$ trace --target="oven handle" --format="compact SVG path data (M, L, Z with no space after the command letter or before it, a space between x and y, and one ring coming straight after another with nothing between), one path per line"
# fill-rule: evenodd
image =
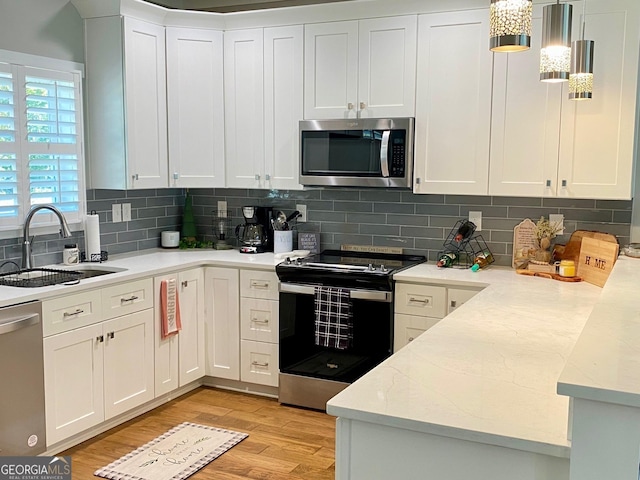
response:
M350 297L353 299L391 303L393 298L393 293L391 292L356 289L348 289L350 292ZM294 284L282 283L280 285L280 292L287 293L311 295L315 295L315 286Z

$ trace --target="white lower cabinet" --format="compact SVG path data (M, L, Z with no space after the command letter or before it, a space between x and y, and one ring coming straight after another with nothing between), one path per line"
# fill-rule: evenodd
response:
M153 311L145 301L138 302L131 298L133 291L138 293L140 299L151 298L152 280L148 279L104 288L100 290L103 307L112 300L113 305L122 304L124 310L121 315L113 318L102 316L100 322L85 327L75 328L72 323L67 330L45 337L43 343L45 371L45 406L47 445L52 445L144 403L154 398L154 372ZM77 310L78 295L71 295L43 303L43 327L45 332L51 331L51 325L56 323L58 317L55 313L60 310L73 312ZM86 292L87 298L94 298L93 292Z
M98 324L61 333L44 339L45 385L46 396L45 405L47 425L47 444L51 445L153 399L154 395L153 374L153 311L148 309Z
M200 268L154 278L154 296L156 303L154 327L155 359L155 396L158 397L198 379L204 376L206 368L205 343L205 325L204 274ZM160 290L162 281L176 279L178 291L178 298L182 328L179 333L163 339L161 332L161 306Z
M240 346L239 311L240 300L239 289L239 269L231 268L207 267L205 271L205 288L208 294L205 305L206 321L206 373L210 376L234 380L240 380Z
M474 288L448 288L443 286L423 284L405 283L398 282L395 288L394 339L394 353L400 349L436 324L443 318L465 303L482 289Z

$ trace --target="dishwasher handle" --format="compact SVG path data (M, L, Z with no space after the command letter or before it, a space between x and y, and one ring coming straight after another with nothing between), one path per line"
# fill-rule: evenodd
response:
M21 316L17 318L7 320L0 323L0 335L5 334L16 331L29 326L38 324L40 320L40 313L33 313L27 315Z

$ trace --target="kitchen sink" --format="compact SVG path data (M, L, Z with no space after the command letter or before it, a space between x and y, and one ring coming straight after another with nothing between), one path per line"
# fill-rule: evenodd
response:
M117 267L108 267L101 265L80 264L74 266L62 268L41 268L23 269L8 273L0 274L0 285L29 288L40 287L62 284L76 284L82 279L86 279L104 275L126 271L126 269Z

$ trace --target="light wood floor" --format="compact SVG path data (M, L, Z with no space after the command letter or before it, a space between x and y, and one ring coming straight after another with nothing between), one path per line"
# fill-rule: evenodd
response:
M248 433L247 438L189 478L189 480L325 480L334 479L335 418L320 412L280 405L277 400L240 393L202 387L62 453L72 456L73 480L85 480L93 478L93 472L146 443L182 422L187 421Z

